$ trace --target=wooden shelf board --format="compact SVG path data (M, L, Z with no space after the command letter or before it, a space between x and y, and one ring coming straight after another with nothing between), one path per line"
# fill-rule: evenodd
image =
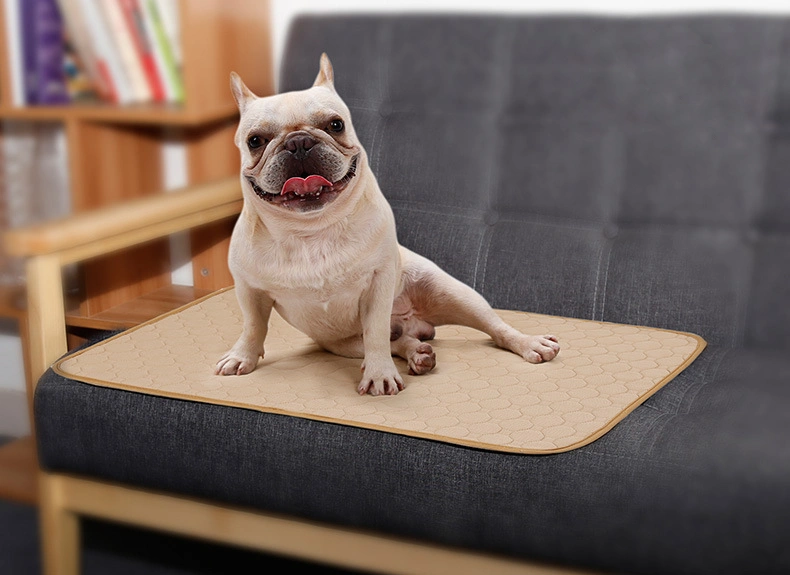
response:
M34 121L64 121L69 119L106 122L117 124L149 124L183 126L198 126L234 118L239 114L229 95L229 101L227 105L195 112L179 105L169 104L137 104L122 106L101 103L81 104L72 104L61 106L30 106L22 107L0 106L0 119Z
M66 313L66 324L70 326L102 330L109 330L126 329L150 320L164 313L171 311L202 297L211 294L211 290L196 288L189 286L170 285L156 290L94 315L90 316L83 315L79 309L72 309Z
M38 501L37 473L38 467L35 441L30 435L10 442L0 446L0 499L9 500L25 504L36 505Z

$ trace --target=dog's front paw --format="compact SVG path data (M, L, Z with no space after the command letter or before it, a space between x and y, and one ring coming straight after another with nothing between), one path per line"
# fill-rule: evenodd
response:
M237 344L229 351L220 358L215 367L214 371L215 375L243 375L252 372L257 365L259 357L263 357L263 351L258 352L247 350Z
M394 395L404 389L403 381L394 363L390 357L388 361L376 362L367 362L362 366L363 376L357 390L360 395L368 393L375 396L384 395Z
M557 339L554 335L532 336L523 335L521 340L514 350L526 360L531 363L540 363L554 359L560 351L560 347Z

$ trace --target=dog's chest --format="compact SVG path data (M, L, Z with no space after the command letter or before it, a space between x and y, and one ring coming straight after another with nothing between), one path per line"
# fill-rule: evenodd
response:
M311 300L325 302L337 294L361 290L375 267L368 259L370 255L347 241L328 241L295 239L264 247L263 252L250 263L254 266L250 279L260 288L277 295L280 300L296 297L304 301Z
M356 247L351 255L340 241L330 245L310 245L301 243L277 251L264 261L260 270L261 288L266 290L274 300L277 310L288 322L317 340L329 338L344 337L360 331L359 306L360 297L370 284L375 267Z

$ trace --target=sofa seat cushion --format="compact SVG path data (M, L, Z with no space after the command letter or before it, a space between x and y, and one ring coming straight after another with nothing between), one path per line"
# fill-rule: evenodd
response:
M790 423L790 360L785 353L709 347L684 371L600 439L579 449L555 455L526 455L495 452L373 430L251 410L148 395L85 384L47 372L36 389L35 410L41 462L45 468L297 516L469 548L607 570L634 573L786 573L790 568L786 535L790 530L790 442L786 441Z

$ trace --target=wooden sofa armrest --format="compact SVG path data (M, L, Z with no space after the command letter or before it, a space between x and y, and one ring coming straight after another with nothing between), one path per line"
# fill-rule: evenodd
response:
M164 193L126 202L34 226L6 231L4 239L7 254L25 258L29 340L28 353L31 382L33 386L50 365L67 351L62 271L65 265L83 261L127 248L239 214L243 204L240 184L237 176L201 185L190 186L168 193Z
M96 257L238 214L242 206L241 188L237 176L201 185L187 187L168 193L163 193L125 202L33 226L6 231L4 238L7 254L22 257L56 255L63 265Z

